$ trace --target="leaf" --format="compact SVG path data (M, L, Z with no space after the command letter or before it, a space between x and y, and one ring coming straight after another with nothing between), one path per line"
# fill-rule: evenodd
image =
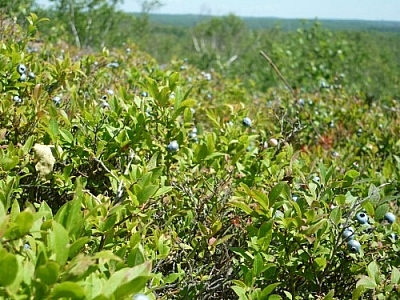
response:
M71 145L72 145L74 140L73 136L70 131L65 129L66 128L61 128L60 131L61 141L65 142Z
M400 273L399 269L395 268L397 267L392 267L391 278L391 283L394 284L399 284L400 282Z
M317 269L320 270L324 270L327 264L327 262L325 258L323 257L316 257L318 258L314 258L316 259L314 260L318 267Z
M333 300L334 298L333 299L334 295L334 290L330 290L328 294L324 297L324 300Z
M49 236L50 238L50 245L52 250L55 254L55 260L61 265L59 266L64 266L68 258L68 252L69 236L67 230L61 225L55 221L52 222L52 227L53 229Z
M284 190L288 190L288 186L286 182L279 182L278 184L274 186L270 192L268 197L270 201L270 203L274 203Z
M58 119L52 118L49 123L49 132L50 136L53 141L53 142L57 141L57 138L59 134L59 129L58 125L57 120Z
M378 286L377 285L375 281L375 280L367 276L363 275L359 281L357 282L356 287L359 288L357 287L361 286L366 289L374 289Z
M85 236L78 239L70 245L68 253L68 257L70 258L74 258L79 252L85 244L87 244L90 240L91 239L87 236Z
M260 253L258 253L254 256L253 267L253 273L255 277L258 277L261 273L263 269L263 261L262 257Z
M240 209L247 214L250 215L253 211L249 206L242 201L238 200L231 200L230 202L229 200L229 205Z
M378 284L379 284L379 276L380 274L378 264L377 265L376 261L373 261L368 265L367 270L368 274L370 278L374 279L375 283Z
M0 164L1 168L5 171L9 171L16 167L17 166L19 162L19 158L15 156L3 156L5 157L0 157Z
M237 286L233 286L231 287L234 292L235 292L238 297L239 295L239 299L241 300L245 300L249 299L246 295L245 289L241 287Z
M262 290L261 295L261 299L266 299L267 296L271 294L274 290L274 289L282 283L278 282L276 283L274 283L269 285Z
M25 234L29 232L34 222L34 217L32 213L28 211L24 211L17 215L15 222L17 224L20 236L24 236Z
M145 287L148 277L149 279L151 268L151 262L146 262L142 264L131 268L124 268L112 274L108 281L104 285L102 290L102 294L108 297L116 293L120 295L127 292L127 286L123 287L121 291L116 290L126 284L130 285L129 292L132 294L141 290ZM123 297L118 297L115 299L120 299Z
M83 288L78 284L74 282L73 282L66 281L59 284L54 287L51 293L50 299L73 298L71 299L84 299L85 297L85 293Z
M42 265L37 268L36 273L36 277L42 281L40 282L42 282L48 285L51 285L57 282L59 278L59 266L56 262L52 261L48 261L45 265Z
M335 208L331 211L330 218L335 225L338 225L340 223L342 215L342 211L340 207L337 207Z
M376 220L380 220L384 219L384 215L389 211L389 205L387 204L383 204L379 206L378 206L375 211L375 218Z
M18 263L17 258L14 254L7 253L5 249L1 249L0 252L0 286L7 286L13 283L17 276L18 272Z
M158 186L156 185L146 185L145 187L140 190L140 191L136 196L139 203L139 204L143 204L144 203L152 197L156 192L158 188Z
M153 198L156 198L168 193L172 190L173 190L173 187L171 186L164 186L160 188L157 191L153 196Z

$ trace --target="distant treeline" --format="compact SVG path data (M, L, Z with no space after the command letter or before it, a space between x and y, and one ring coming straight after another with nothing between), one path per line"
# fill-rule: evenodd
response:
M270 17L241 17L241 18L249 29L266 29L279 27L280 29L290 31L303 26L306 20L311 25L314 21L318 21L325 28L333 30L346 30L369 31L396 32L400 32L400 22L396 21L380 21L358 20L341 20L319 19L308 20L302 19L286 19ZM215 16L205 15L197 15L187 14L181 15L159 14L149 14L149 20L156 23L166 25L190 27L196 26L199 23L212 19ZM140 15L135 13L134 13L131 15Z

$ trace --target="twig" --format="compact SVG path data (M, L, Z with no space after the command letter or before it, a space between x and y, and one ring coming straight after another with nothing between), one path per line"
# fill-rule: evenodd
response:
M268 56L262 51L260 51L260 53L268 62L273 69L278 75L280 78L284 83L291 93L295 100L296 100L296 94L294 90L292 88L288 82L284 77L277 67L274 63L269 56Z

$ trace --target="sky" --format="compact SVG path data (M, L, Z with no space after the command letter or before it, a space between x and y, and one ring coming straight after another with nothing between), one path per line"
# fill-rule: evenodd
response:
M160 0L164 5L160 8L152 12L155 13L178 14L199 14L224 15L232 13L238 16L270 17L312 19L346 19L371 20L400 21L400 0ZM121 9L128 12L140 12L139 0L124 0L124 4L120 5ZM37 3L46 5L50 2L47 0L37 0Z

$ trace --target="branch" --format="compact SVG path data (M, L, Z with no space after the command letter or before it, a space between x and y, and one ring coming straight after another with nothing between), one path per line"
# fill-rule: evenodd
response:
M296 95L294 91L287 81L283 76L277 67L269 57L262 51L260 51L260 53L268 62L273 69L278 75L283 82L284 82L286 86L289 90L293 96L296 101Z

